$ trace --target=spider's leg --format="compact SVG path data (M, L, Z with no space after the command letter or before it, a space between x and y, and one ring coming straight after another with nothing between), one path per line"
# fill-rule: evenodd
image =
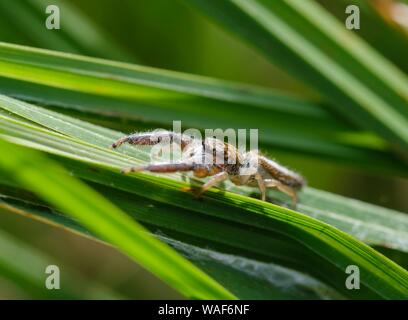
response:
M116 148L123 144L124 143L128 142L129 140L129 136L126 136L122 137L114 142L111 146L111 148L115 149Z
M195 166L194 164L178 163L165 163L163 164L159 164L143 166L137 166L126 168L122 170L122 173L126 174L131 172L150 171L150 172L165 173L182 172L194 170Z
M206 191L212 187L225 180L228 178L228 173L224 171L216 174L208 181L202 186L199 192L199 195L203 194Z
M192 142L192 138L188 136L179 133L175 133L170 131L161 131L157 132L137 133L125 136L121 138L114 142L111 146L114 149L125 143L136 145L154 145L159 143L163 141L168 141L168 143L177 142L181 144L182 149L190 143Z
M286 194L291 197L292 201L292 205L295 209L298 201L298 199L297 194L295 190L295 189L285 185L278 181L273 179L265 179L264 181L267 188L276 188L280 191Z
M279 190L284 193L290 196L292 200L292 207L295 208L296 208L298 201L298 197L296 192L295 189L291 188L282 184L279 187L278 185L278 190Z
M266 186L264 181L261 175L257 173L256 175L255 173L255 179L257 180L259 189L261 193L261 197L262 201L265 201L266 199Z

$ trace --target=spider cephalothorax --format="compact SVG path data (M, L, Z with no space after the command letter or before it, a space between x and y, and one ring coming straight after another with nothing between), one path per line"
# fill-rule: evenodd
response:
M214 138L197 139L186 135L163 130L159 131L132 134L124 137L112 144L112 148L116 148L122 144L127 143L135 145L153 145L164 142L169 143L175 143L179 145L181 149L181 159L177 162L161 163L127 168L121 171L124 173L143 171L157 172L161 173L182 172L192 171L195 177L202 178L211 176L212 178L202 186L200 193L204 192L210 188L229 178L235 185L245 185L258 187L261 193L262 200L266 200L266 188L275 188L291 197L294 205L297 203L297 191L301 189L305 183L304 179L298 174L282 166L276 162L262 155L258 151L253 151L242 153L232 145Z

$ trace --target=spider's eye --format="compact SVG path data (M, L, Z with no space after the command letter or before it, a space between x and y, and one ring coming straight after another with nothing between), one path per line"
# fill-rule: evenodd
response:
M250 167L250 163L248 162L246 165L247 169L248 168Z

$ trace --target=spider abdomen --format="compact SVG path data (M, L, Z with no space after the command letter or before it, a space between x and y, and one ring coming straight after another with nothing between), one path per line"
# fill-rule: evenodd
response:
M275 161L267 158L261 155L260 161L264 170L271 175L271 177L288 186L295 189L301 189L306 183L303 177L297 173L281 165Z

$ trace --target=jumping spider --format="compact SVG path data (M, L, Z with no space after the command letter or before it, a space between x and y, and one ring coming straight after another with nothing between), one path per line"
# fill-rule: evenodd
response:
M210 176L213 178L201 186L199 194L201 194L210 188L229 178L237 186L246 185L259 188L262 200L266 201L266 188L275 188L291 197L294 208L297 203L297 193L305 184L305 180L298 174L282 166L276 162L260 154L256 151L241 153L233 146L215 138L196 139L187 135L164 130L158 131L132 134L123 137L112 144L112 148L116 148L125 143L136 145L153 145L164 142L169 143L177 143L181 149L181 160L175 163L166 163L152 164L145 166L130 167L121 171L124 173L146 171L161 173L183 172L192 171L195 177L202 178Z

